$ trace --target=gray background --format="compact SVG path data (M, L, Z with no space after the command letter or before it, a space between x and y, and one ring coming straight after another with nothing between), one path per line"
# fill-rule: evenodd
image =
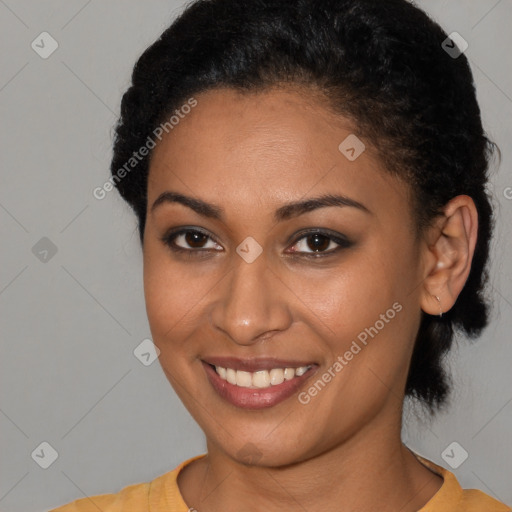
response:
M2 511L41 511L83 496L117 491L126 485L150 480L174 467L183 460L205 450L202 434L172 391L157 362L145 367L132 353L143 339L150 337L143 299L141 254L133 216L114 191L101 201L94 198L91 191L106 181L111 154L111 132L135 59L162 31L181 8L183 1L88 0L57 1L0 0L2 62L0 70L1 165L0 216L2 233L0 295L2 355L0 417L1 444L0 507ZM512 324L511 220L512 212L512 185L511 160L512 79L510 67L512 0L434 0L418 2L450 32L457 31L470 43L466 53L472 65L486 130L502 149L503 161L491 170L498 221L492 252L493 321L478 343L462 342L450 357L456 387L449 411L428 422L409 411L403 437L415 451L447 467L440 454L455 440L469 453L468 459L454 472L464 487L476 487L512 505L512 398L510 333ZM48 59L42 59L30 46L43 30L49 32L60 46ZM30 454L45 440L58 452L58 459L46 470L35 463L51 456L47 448L38 459ZM54 256L44 241L35 246L45 236L58 248Z

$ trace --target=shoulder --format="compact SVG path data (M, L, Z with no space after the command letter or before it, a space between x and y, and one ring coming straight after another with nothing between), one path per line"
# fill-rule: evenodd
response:
M419 512L512 512L510 507L479 490L471 489L463 489L452 472L428 459L424 458L413 452L420 462L437 474L443 477L443 483L440 489L424 507Z
M51 510L50 512L98 512L99 509L103 512L119 512L137 507L138 510L144 510L144 505L147 507L151 483L140 483L127 486L117 493L113 494L105 494L82 498L76 500L60 507Z
M479 490L471 489L467 489L462 491L461 510L469 512L479 512L483 511L490 512L511 512L512 508L486 494Z
M136 510L142 512L152 510L179 511L188 510L178 488L177 477L180 471L186 466L195 460L204 457L206 454L201 454L184 461L172 470L159 476L150 482L140 483L127 486L117 493L92 496L79 499L49 511L50 512L125 512L129 510Z

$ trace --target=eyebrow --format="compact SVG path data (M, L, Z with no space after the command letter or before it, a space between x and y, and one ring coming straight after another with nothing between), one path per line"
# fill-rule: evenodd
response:
M287 203L277 209L274 214L275 221L280 222L320 208L329 207L353 207L367 213L372 213L369 209L361 203L348 197L341 195L328 194L304 200ZM188 207L200 215L205 217L223 221L224 211L222 207L186 195L170 191L166 191L159 195L151 207L151 213L160 206L167 203L178 203Z

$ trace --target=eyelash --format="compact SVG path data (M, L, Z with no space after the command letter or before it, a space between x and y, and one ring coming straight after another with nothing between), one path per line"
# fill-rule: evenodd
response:
M326 238L331 241L335 242L339 246L332 250L321 252L311 252L311 253L296 251L292 251L292 254L312 259L316 259L331 256L338 253L340 250L345 249L351 246L352 242L342 235L332 233L328 231L319 229L315 229L303 232L300 232L292 245L294 246L302 240L314 235L319 235ZM204 249L200 248L194 249L186 249L175 244L175 239L184 234L191 233L196 233L206 236L208 240L211 240L219 245L218 242L209 235L201 230L194 228L185 228L174 231L171 231L161 238L162 242L170 248L173 252L178 253L185 254L186 256L199 258L207 256L205 254L213 251L220 252L214 249Z

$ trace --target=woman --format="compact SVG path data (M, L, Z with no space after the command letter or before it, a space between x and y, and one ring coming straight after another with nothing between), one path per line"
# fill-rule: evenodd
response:
M111 169L113 183L137 215L144 258L144 284L148 318L162 368L178 395L205 433L208 454L198 455L149 483L131 485L118 493L81 499L56 511L186 511L255 510L505 511L511 509L480 491L462 489L452 473L406 448L400 436L404 397L420 400L432 414L445 403L450 387L440 359L450 348L455 329L476 336L487 323L487 308L482 296L491 230L491 207L485 191L488 163L494 147L483 132L470 66L448 35L419 9L404 0L205 0L193 2L140 58L122 102Z

